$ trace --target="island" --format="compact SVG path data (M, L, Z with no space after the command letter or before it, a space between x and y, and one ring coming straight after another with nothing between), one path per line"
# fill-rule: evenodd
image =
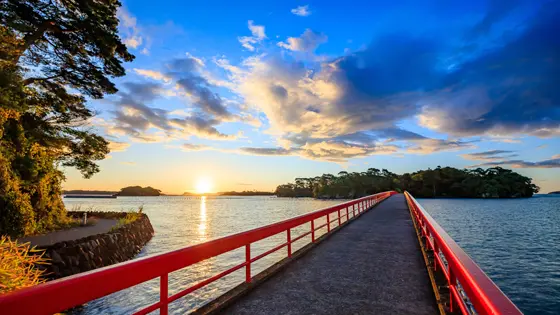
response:
M64 190L63 194L65 198L113 198L117 196L158 196L162 195L161 190L148 186L149 187L133 186L123 187L120 191L113 191L91 190Z
M560 194L560 191L552 191L554 192L550 192L547 194Z
M340 172L336 175L328 174L311 178L296 178L294 183L279 185L275 192L278 197L312 197L322 199L351 199L389 190L410 192L413 196L421 198L517 198L530 197L539 191L539 187L532 183L532 179L521 175L511 170L498 167L484 169L480 168L472 169L459 169L451 167L438 167L437 168L417 171L412 173L396 174L384 169L369 168L366 172Z
M275 192L263 191L258 191L254 190L256 191L243 191L239 192L235 191L231 191L212 193L197 193L187 192L183 193L183 196L273 196L277 194Z
M127 186L129 187L122 188L118 194L118 196L158 196L162 195L161 190L153 188L149 186L148 187L134 186Z

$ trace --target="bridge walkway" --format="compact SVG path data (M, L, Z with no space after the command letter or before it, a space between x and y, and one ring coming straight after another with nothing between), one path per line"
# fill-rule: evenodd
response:
M223 314L382 314L438 314L434 295L404 195L398 193L365 213L361 217L328 238L302 257L294 261L285 268L222 311Z

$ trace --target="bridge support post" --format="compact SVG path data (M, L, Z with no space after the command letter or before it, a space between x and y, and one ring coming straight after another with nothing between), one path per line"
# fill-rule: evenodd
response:
M315 231L314 220L311 220L311 230L312 242L315 242Z
M168 274L163 274L165 275L160 276L160 305L161 303L160 310L160 314L163 315L167 315L168 313Z
M342 225L341 224L341 217L340 208L338 211L338 226Z
M251 281L251 259L250 248L250 244L247 244L245 247L246 264L246 283L250 283Z
M288 257L291 257L292 255L291 237L291 229L287 229L287 245Z
M454 309L453 305L453 301L454 297L453 290L456 289L456 283L457 285L456 277L454 273L451 268L448 269L449 273L449 303L450 313L453 313ZM460 303L460 301L457 301L457 303Z

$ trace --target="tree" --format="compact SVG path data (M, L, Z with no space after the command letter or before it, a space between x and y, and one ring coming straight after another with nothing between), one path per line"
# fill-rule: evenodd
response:
M434 170L430 169L399 175L384 169L380 170L372 168L363 173L342 171L336 176L327 173L313 179L297 178L295 184L279 185L275 193L281 197L310 196L318 198L355 198L389 190L408 191L417 197L431 198L438 197L503 198L530 197L540 189L533 184L531 179L509 170L498 167L486 169L462 170L450 167L438 167ZM307 182L314 186L302 192L301 188Z
M58 0L5 0L0 3L1 38L0 53L0 99L1 103L0 124L0 208L6 209L0 216L0 233L16 236L50 229L65 219L65 211L62 203L60 185L64 175L58 170L57 165L76 167L87 179L100 170L95 161L102 160L109 151L107 141L85 126L94 113L86 107L86 97L97 99L117 90L109 78L125 75L122 62L134 60L118 36L116 12L121 3L113 0L84 0L80 1Z
M9 61L18 66L25 76L22 83L29 93L27 101L21 110L25 113L22 117L23 123L41 145L59 149L58 159L65 166L76 167L86 177L90 177L99 170L94 161L103 159L108 152L108 141L88 130L79 128L95 114L86 107L84 96L70 93L67 88L75 89L86 96L96 99L102 98L105 93L115 93L117 90L109 78L125 75L122 61L132 61L134 57L129 53L117 34L118 19L115 12L120 5L120 1L110 0L99 1L93 0L72 1L66 0L7 0L0 7L0 19L3 25L20 39L14 48Z

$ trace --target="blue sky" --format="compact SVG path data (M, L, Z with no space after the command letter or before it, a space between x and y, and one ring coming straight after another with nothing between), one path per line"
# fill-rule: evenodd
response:
M301 177L348 171L361 171L370 167L383 168L399 173L440 166L469 167L503 166L532 177L544 192L560 189L560 30L560 6L557 1L356 1L257 2L208 1L193 3L170 1L156 5L151 1L125 1L119 13L121 36L137 59L125 65L128 74L116 80L119 93L88 103L100 113L90 124L110 140L113 151L107 159L100 162L101 172L90 179L82 179L76 170L66 169L65 189L118 189L127 185L150 185L171 194L192 191L201 177L213 181L213 190L273 190L276 185Z

